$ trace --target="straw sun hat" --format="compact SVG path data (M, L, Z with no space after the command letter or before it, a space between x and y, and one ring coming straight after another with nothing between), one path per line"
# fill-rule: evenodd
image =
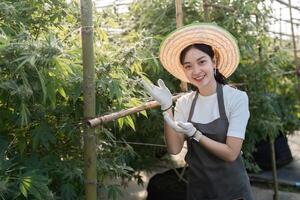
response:
M234 72L238 65L240 57L239 50L237 43L235 39L229 32L222 28L214 24L202 23L195 23L197 24L188 25L176 30L168 35L161 45L160 50L160 60L164 68L170 73L177 78L185 82L189 82L183 70L183 67L180 62L180 54L183 49L188 46L192 44L205 44L210 45L213 49L215 56L217 67L220 73L221 73L227 78Z

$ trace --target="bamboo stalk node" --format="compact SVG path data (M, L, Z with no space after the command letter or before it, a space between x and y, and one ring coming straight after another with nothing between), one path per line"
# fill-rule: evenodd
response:
M95 180L85 180L85 183L88 184L97 185L97 180L93 179Z
M93 28L93 26L81 26L82 29L89 28Z
M94 29L93 30L93 26L82 26L81 29L82 32L87 33L92 33Z

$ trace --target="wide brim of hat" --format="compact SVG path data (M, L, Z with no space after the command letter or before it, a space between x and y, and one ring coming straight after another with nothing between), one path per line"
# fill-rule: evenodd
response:
M238 65L240 58L239 48L235 39L229 32L222 28L216 25L212 24L200 23L191 25L185 26L169 34L166 38L162 43L160 49L160 60L164 68L170 73L177 78L185 82L190 82L185 75L182 64L180 62L180 54L184 48L192 44L205 44L210 45L213 49L215 54L217 67L220 73L224 75L227 79L236 69Z

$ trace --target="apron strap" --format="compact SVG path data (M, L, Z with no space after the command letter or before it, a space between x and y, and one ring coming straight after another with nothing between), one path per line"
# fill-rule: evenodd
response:
M226 112L225 113L225 108L223 94L223 85L218 83L217 84L217 95L219 111L220 117L224 119L227 119ZM194 110L195 106L199 93L200 92L196 91L192 103L188 119L188 122L191 122L191 119L194 113Z
M217 92L218 104L220 117L224 119L228 119L227 118L225 110L224 102L223 93L223 85L218 83L217 84Z
M193 115L196 102L196 101L198 97L199 92L198 91L194 92L196 93L193 100L190 111L188 119L188 122L191 122L191 119Z

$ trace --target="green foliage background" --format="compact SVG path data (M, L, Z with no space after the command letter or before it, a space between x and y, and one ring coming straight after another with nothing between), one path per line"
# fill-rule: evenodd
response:
M84 194L84 185L82 147L83 116L82 77L80 25L80 6L74 1L68 4L63 0L47 1L22 0L18 1L4 0L0 2L0 164L0 199L82 199ZM172 92L179 92L179 82L163 70L158 59L159 46L164 37L176 27L174 1L151 0L153 1L140 0L130 5L128 13L118 13L114 7L94 13L94 23L97 115L102 115L139 105L145 100L149 100L139 84L140 78L148 78L154 82L159 78L163 78ZM238 70L229 80L247 92L250 99L250 108L251 116L243 149L249 168L254 168L249 163L256 142L269 136L274 137L280 132L291 133L299 128L299 107L296 90L296 76L284 72L293 70L292 60L290 55L279 48L273 49L273 41L266 33L267 25L265 17L270 11L261 1L224 0L215 2L222 7L209 10L209 21L213 21L229 30L238 40L242 57ZM112 199L118 198L120 194L119 186L109 182L112 177L127 180L134 178L141 184L139 170L152 169L165 152L165 148L157 147L129 146L128 141L163 144L163 131L161 114L157 108L148 112L144 112L117 120L97 129L97 163L99 191L104 192ZM204 21L202 1L185 0L183 7L185 24ZM221 8L229 5L231 9Z

